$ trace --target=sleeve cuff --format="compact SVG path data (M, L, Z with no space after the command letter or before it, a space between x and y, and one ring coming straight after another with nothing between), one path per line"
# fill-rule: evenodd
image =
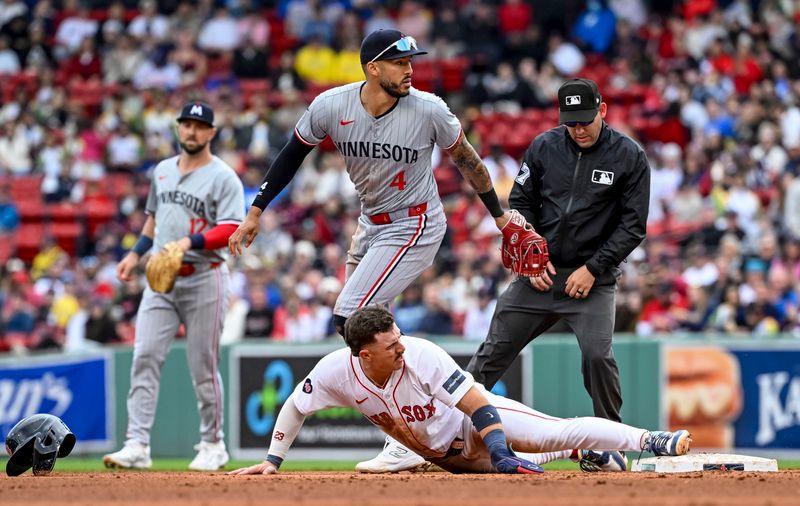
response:
M595 278L599 277L602 273L603 271L591 260L585 264L585 265L587 269Z
M204 249L205 245L205 238L203 234L193 234L189 236L191 243L191 250L200 250Z

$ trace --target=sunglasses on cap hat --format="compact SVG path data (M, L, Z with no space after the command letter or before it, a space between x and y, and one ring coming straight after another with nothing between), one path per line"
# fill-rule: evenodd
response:
M417 41L413 37L409 36L405 36L397 41L391 44L382 51L375 56L370 62L374 62L378 60L381 56L395 46L401 52L405 51L416 50L418 49Z

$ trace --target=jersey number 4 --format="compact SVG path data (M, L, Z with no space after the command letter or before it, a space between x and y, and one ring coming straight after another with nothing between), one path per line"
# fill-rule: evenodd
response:
M404 171L400 171L394 178L391 183L389 187L396 187L398 191L403 191L406 186L406 182L404 176Z
M207 226L207 221L203 218L190 218L190 234L197 234L203 232Z

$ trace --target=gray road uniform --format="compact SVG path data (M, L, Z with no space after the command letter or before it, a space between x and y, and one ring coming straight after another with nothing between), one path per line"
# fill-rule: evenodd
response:
M223 394L221 377L218 369L220 333L229 298L229 272L225 264L227 248L214 250L189 250L184 257L184 265L172 291L166 294L156 293L146 286L137 316L133 363L131 373L131 385L127 405L129 420L126 439L149 444L150 430L154 421L162 364L181 323L185 325L187 341L187 358L199 406L201 440L215 443L223 438ZM244 196L243 185L234 170L216 156L209 164L186 175L179 173L177 156L160 162L153 171L145 212L154 216L156 224L153 252L158 251L168 242L178 240L191 234L202 233L220 224L240 224L244 217Z
M361 202L361 216L348 253L345 285L335 305L334 314L347 317L360 307L372 303L389 303L426 269L431 265L446 231L446 221L431 164L431 154L435 144L446 150L455 145L461 134L460 122L438 96L411 88L409 95L399 99L394 107L377 118L368 114L361 103L360 91L365 82L358 82L328 90L317 97L297 124L295 134L300 141L309 146L317 145L329 135L346 160L346 169L358 192Z

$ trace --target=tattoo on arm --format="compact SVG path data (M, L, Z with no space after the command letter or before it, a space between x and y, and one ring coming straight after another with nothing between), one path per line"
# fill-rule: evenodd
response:
M461 173L474 189L479 193L484 193L492 189L492 182L489 174L483 162L463 133L458 143L449 152L450 156Z

